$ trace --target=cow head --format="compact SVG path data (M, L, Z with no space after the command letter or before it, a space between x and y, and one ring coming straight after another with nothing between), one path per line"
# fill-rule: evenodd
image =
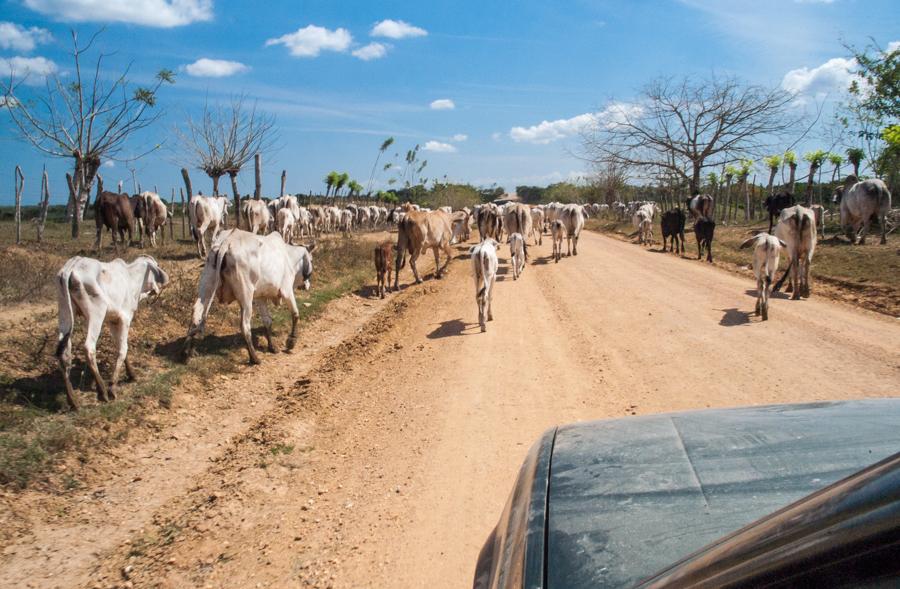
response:
M316 248L316 244L314 242L300 247L297 249L301 250L299 258L297 271L302 280L301 286L302 290L310 290L311 286L311 279L313 271L313 268L311 252Z
M151 295L158 296L163 289L169 284L169 276L159 265L157 261L152 257L147 255L142 255L138 259L146 264L143 276L143 281L140 298L142 300Z
M837 186L834 191L832 200L833 204L840 204L842 200L844 192L844 186Z

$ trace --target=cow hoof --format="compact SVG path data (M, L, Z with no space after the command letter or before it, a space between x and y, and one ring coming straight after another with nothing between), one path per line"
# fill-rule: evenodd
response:
M250 357L249 360L249 364L252 365L259 365L261 364L260 360L256 357Z
M486 326L484 325L483 324L480 328L480 330L482 333L486 332Z
M415 284L421 284L422 282L422 280L420 279L416 279L415 282Z
M273 354L278 353L278 349L273 345L269 345L267 348L268 352Z

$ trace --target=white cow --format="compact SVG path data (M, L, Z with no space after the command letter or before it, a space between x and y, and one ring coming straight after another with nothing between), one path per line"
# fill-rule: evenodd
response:
M296 220L293 214L289 208L285 207L278 210L276 217L276 230L281 235L284 242L288 244L292 244L294 228Z
M196 195L191 198L189 205L189 211L191 231L198 247L198 254L203 258L207 252L205 237L207 230L212 230L211 242L215 240L218 234L227 224L228 198L223 196L211 197Z
M637 231L639 236L639 244L652 243L652 215L648 209L640 208L634 213L632 218L633 224Z
M812 210L801 205L796 205L785 209L781 212L779 222L775 229L775 236L784 243L789 263L785 276L790 272L792 293L792 299L799 299L803 296L808 298L810 293L809 280L810 267L817 241L814 212ZM784 279L784 275L773 289L777 291Z
M762 320L768 320L768 311L769 297L771 289L779 263L781 248L787 247L783 241L767 233L760 233L746 240L739 247L743 249L754 246L753 267L757 282L757 297L755 313L762 316Z
M482 332L486 332L486 322L493 320L491 307L492 293L496 278L498 266L497 249L499 243L492 238L486 238L477 245L472 247L470 251L474 274L476 291L476 301L478 309L479 323Z
M143 200L144 208L144 231L149 238L152 247L156 247L156 235L161 227L162 240L165 241L165 225L169 216L169 212L165 203L159 195L155 192L145 191L138 196ZM143 247L143 235L141 238L141 247Z
M881 229L881 245L886 244L887 225L886 218L891 209L891 195L885 183L879 179L859 181L852 173L845 180L844 184L835 190L833 202L840 205L841 225L852 243L865 244L866 238L872 218L877 216Z
M563 240L565 240L567 236L566 228L562 221L557 219L551 223L550 227L553 247L553 257L555 262L558 263L561 256L561 249Z
M195 336L202 333L214 298L225 304L237 300L241 308L241 329L248 351L250 364L259 364L259 359L252 343L251 326L253 302L257 301L261 319L265 328L269 352L276 352L272 337L272 319L267 306L268 301L279 302L286 299L290 307L292 319L291 331L286 343L286 349L291 350L295 344L299 313L293 290L296 283L308 291L313 270L311 253L316 245L296 246L286 244L279 234L273 233L262 237L242 230L235 229L223 232L220 239L212 245L200 279L199 295L194 304L184 352L186 358L190 355Z
M577 243L584 224L584 218L581 206L576 204L570 204L564 206L561 211L559 217L566 229L567 247L567 255L577 255Z
M532 228L536 245L542 245L542 236L544 229L544 210L539 207L531 208L532 224Z
M509 238L511 262L514 280L517 280L519 276L524 270L527 259L527 247L525 237L520 233L512 233Z
M242 205L242 210L246 219L247 225L250 232L254 234L258 232L264 234L268 231L270 220L270 209L265 201L253 199L248 199Z
M345 209L340 212L340 231L347 233L351 232L353 228L354 215L352 211L348 209Z
M134 373L127 357L129 328L140 301L152 294L157 294L169 283L169 277L152 257L144 255L129 264L118 258L108 263L77 256L69 259L57 275L59 322L56 354L65 384L68 403L73 410L78 409L69 375L72 361L71 337L76 314L85 319L86 331L84 346L88 363L98 389L98 400L103 402L114 398L123 362L128 377L134 380ZM100 374L96 360L96 344L106 318L110 318L110 329L117 355L108 390Z

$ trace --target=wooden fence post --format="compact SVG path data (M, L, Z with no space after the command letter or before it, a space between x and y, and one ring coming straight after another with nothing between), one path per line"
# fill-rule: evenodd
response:
M16 236L16 245L20 244L21 240L21 201L25 179L20 167L18 164L15 168L15 214Z
M40 208L37 226L37 242L42 242L48 210L50 197L49 184L49 178L45 166L44 168L42 178L41 199Z
M286 179L286 170L283 170L281 176L280 198L281 197L283 197L285 193Z
M255 185L254 198L258 201L261 197L261 153L256 153L254 157L255 177Z
M170 237L170 241L174 242L174 225L175 203L175 189L173 186L171 192L170 204L171 214L168 219Z
M181 199L181 229L182 239L186 239L186 231L185 226L186 212L185 197L184 190L180 188L179 190Z

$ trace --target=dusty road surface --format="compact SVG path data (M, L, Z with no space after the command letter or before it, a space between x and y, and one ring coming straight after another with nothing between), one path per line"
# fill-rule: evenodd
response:
M508 270L506 248L494 299L494 320L483 335L475 323L474 287L467 258L453 262L449 277L392 294L385 302L348 298L306 332L309 347L290 356L267 357L261 367L249 368L226 383L210 383L219 401L180 406L183 415L136 451L103 462L89 488L53 500L40 519L34 504L44 499L36 493L21 498L33 508L15 541L1 551L0 586L107 587L130 583L137 587L464 587L470 584L477 553L498 517L527 448L546 428L565 422L696 408L897 395L900 391L900 326L896 320L815 298L799 302L773 298L767 324L749 315L754 303L751 279L586 232L578 256L548 263L550 244L530 248L532 262L517 282ZM77 507L52 513L69 502Z

